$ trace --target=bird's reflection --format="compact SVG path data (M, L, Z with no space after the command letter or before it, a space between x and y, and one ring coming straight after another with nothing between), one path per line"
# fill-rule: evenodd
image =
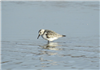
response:
M50 42L50 43L42 45L38 45L44 49L55 50L61 50L63 49L56 47L61 45L59 45L59 44L54 42Z

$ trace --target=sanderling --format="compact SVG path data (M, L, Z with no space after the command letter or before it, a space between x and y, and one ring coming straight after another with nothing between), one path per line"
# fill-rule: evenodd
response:
M42 38L45 38L43 39L48 40L48 44L50 40L51 41L52 41L57 39L61 37L66 37L66 35L61 35L55 32L50 30L40 29L39 32L39 34L37 38L38 39L41 34Z

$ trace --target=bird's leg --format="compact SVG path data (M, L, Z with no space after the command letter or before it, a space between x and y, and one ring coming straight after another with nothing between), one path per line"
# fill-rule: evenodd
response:
M49 40L48 43L49 45Z

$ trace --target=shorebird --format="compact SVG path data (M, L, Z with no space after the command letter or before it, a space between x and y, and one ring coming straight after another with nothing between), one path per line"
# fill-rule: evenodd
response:
M38 33L39 33L38 37L37 38L38 40L39 36L42 36L43 39L48 40L48 43L51 41L55 40L61 37L66 37L66 35L61 35L51 30L40 29Z

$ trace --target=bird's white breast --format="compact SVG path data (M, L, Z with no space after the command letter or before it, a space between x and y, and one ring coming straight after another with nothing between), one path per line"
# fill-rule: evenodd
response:
M49 38L48 39L45 33L44 35L42 35L43 38L47 40L52 41L58 39L57 37Z

